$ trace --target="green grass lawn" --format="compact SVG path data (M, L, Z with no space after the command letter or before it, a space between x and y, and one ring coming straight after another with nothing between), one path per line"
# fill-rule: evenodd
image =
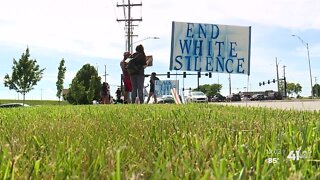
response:
M51 100L25 100L25 104L32 105L30 106L43 105L67 105L70 104L66 101L61 101L59 104L59 101ZM13 103L23 103L23 100L17 100L1 99L0 102L0 104Z
M199 179L300 179L320 179L320 112L304 112L266 109L262 108L224 106L220 105L200 104L174 105L164 104L162 105L94 105L72 106L45 106L24 108L0 109L0 178L33 179Z

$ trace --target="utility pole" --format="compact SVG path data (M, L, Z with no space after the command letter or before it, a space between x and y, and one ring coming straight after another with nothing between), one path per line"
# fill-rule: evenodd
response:
M279 79L279 75L278 68L279 63L277 61L277 56L276 58L276 66L277 80L277 85L278 93L280 93Z
M283 68L284 76L283 74L284 78L283 77L284 80L284 97L287 97L287 84L286 80L285 71L286 66L284 64Z
M106 64L105 67L105 71L103 77L104 75L104 82L106 82L106 76L110 74L107 74L106 71Z
M314 92L316 97L320 96L319 95L318 88L315 88L313 92ZM318 85L317 84L317 77L315 75L314 79L315 77L315 85ZM314 86L316 87L318 86Z
M231 76L229 72L229 96L231 93Z
M199 74L197 77L197 89L199 92Z
M131 15L131 7L138 6L142 6L142 3L135 4L131 4L130 1L131 0L128 0L127 4L117 4L117 7L123 7L124 9L124 19L117 19L118 23L120 21L125 21L126 25L125 25L127 29L127 39L126 50L130 52L132 52L132 37L134 36L133 33L133 26L137 26L135 25L133 25L132 22L137 21L142 21L142 18L136 19L132 18ZM126 16L126 9L124 8L128 8L127 9L128 14Z
M184 98L184 80L185 78L183 76L183 91L182 92Z

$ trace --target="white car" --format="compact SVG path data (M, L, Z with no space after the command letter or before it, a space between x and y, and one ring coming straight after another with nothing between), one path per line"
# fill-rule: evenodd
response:
M194 92L190 92L186 99L187 102L201 102L206 103L208 102L208 98L203 92L199 91L192 91Z
M5 104L0 104L0 108L8 108L23 107L28 107L31 105L20 103L9 103Z

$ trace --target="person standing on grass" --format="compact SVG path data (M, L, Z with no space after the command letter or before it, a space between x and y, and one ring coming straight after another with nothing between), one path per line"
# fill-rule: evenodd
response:
M157 73L153 72L150 77L150 88L147 101L147 105L149 102L151 97L153 96L154 100L154 103L157 103L157 99L155 91L155 81L160 79L157 77L156 78L156 74Z
M122 103L121 96L121 92L120 88L117 88L116 93L117 100L115 101L118 103Z
M126 63L125 60L129 57L131 56L130 52L124 52L123 56L123 60L120 62L120 66L122 70L123 77L124 89L123 93L124 99L124 104L130 103L130 100L129 95L131 91L132 93L132 86L129 73L128 72L125 67Z
M142 104L144 103L144 99L143 92L145 75L144 73L144 69L146 66L146 56L144 51L144 47L142 45L138 45L136 48L136 52L132 55L133 59L131 60L135 65L140 67L140 71L134 74L130 74L130 78L132 86L132 92L131 97L132 103L138 103ZM140 100L136 102L137 96L139 99Z
M102 104L110 104L110 94L109 87L108 83L104 82L103 83L103 84L101 88L100 94L101 96Z

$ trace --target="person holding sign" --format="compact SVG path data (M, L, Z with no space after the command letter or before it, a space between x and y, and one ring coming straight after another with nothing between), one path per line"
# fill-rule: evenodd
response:
M146 56L144 51L144 47L142 45L138 45L136 48L136 52L132 55L132 59L129 61L133 61L132 63L136 66L140 67L138 72L130 74L130 78L132 86L132 92L131 97L132 103L135 103L138 96L139 100L137 103L143 104L144 100L143 92L145 75L144 73L144 69L146 66Z
M147 105L149 102L151 97L153 96L154 99L154 103L157 103L157 98L155 92L155 81L160 79L157 77L156 78L156 74L157 73L153 72L150 77L150 88L147 101Z

